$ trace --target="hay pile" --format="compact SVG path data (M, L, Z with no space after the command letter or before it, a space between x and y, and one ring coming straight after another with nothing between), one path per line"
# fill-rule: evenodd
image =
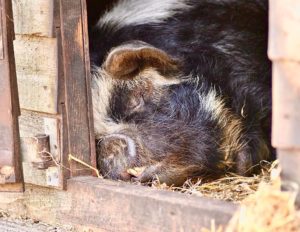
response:
M295 198L296 194L292 191L281 191L277 186L271 185L263 184L256 193L245 200L242 204L240 208L235 214L231 220L225 231L226 232L261 232L265 231L276 232L293 232L300 231L300 212L295 210Z
M222 227L216 228L213 223L211 229L203 229L202 232L295 232L300 231L300 211L297 211L295 207L295 200L298 189L298 185L294 183L285 183L281 185L278 173L275 173L276 179L271 176L271 181L269 184L261 183L257 192L247 198L242 202L239 210L235 214L225 229L221 228ZM286 187L284 191L281 190L280 186Z
M200 180L194 181L190 180L186 181L182 187L176 187L168 186L163 183L159 183L158 181L154 181L150 186L160 189L166 189L174 191L201 196L211 197L217 199L235 202L240 202L249 196L255 193L259 187L260 183L269 183L272 170L274 170L278 165L278 161L275 161L272 163L264 161L260 164L261 168L260 174L249 177L240 176L232 173L227 174L226 176L217 180L210 182L204 183Z
M270 182L270 175L273 169L275 169L278 165L278 160L271 163L266 161L262 161L259 165L261 170L260 174L249 177L240 176L232 173L228 173L225 177L209 182L204 182L200 179L196 180L187 180L182 187L178 187L168 186L164 183L160 183L159 181L153 181L149 183L143 184L155 188L160 189L164 189L184 193L196 195L209 197L221 200L236 202L240 202L250 195L256 192L260 183L266 183ZM85 166L89 169L95 172L98 178L102 178L102 177L97 169L82 161L78 159L70 153L69 155L69 162L74 161L79 163ZM146 167L135 167L127 170L127 173L133 177L138 177L143 171ZM140 185L142 183L136 182L134 184ZM62 166L58 162L57 165Z
M238 210L225 228L220 227L216 227L213 221L210 229L203 229L202 232L300 232L300 212L295 209L295 201L299 186L292 182L281 183L280 174L280 169L278 166L278 161L271 163L265 163L261 165L261 174L251 177L245 177L229 174L225 177L209 183L201 183L201 179L195 182L187 181L182 188L178 188L170 187L157 182L152 183L152 187L169 190L209 197L236 202L240 202L240 206Z

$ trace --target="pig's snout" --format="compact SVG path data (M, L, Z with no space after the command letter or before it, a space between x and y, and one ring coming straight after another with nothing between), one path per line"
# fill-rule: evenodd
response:
M127 172L127 170L131 165L132 162L134 162L136 155L136 146L134 140L128 136L123 134L111 134L102 137L97 143L97 148L99 156L98 159L98 163L100 170L104 177L108 177L114 179L120 179L127 180L131 177Z

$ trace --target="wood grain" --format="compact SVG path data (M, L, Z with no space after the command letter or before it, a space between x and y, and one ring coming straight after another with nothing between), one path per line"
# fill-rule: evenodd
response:
M299 134L300 130L300 103L300 81L299 77L300 67L300 62L284 61L274 61L273 64L273 104L272 137L272 142L274 146L278 148L288 149L300 149L300 138ZM300 47L299 50L300 53Z
M62 38L62 47L64 67L65 95L64 103L65 107L68 136L68 153L70 153L79 159L91 165L91 162L95 156L95 149L93 131L92 106L91 102L89 80L89 56L87 43L88 41L86 23L86 8L82 0L62 0L60 3L60 14ZM91 174L91 171L76 162L72 161L70 165L73 176Z
M270 6L269 13L270 17L269 23L270 27L269 32L269 48L268 52L269 56L272 60L283 60L300 61L300 51L299 53L300 45L300 7L300 0L284 0L286 1L278 0L271 0L269 6Z
M25 36L17 36L14 43L16 63L18 84L19 87L20 103L21 108L36 111L57 114L57 85L58 79L57 66L58 68L57 59L57 40L54 38L44 38Z
M61 166L50 167L44 170L39 170L33 167L32 162L35 160L36 152L32 151L32 143L36 134L45 134L49 135L50 147L50 152L57 162L61 164L60 138L59 119L47 117L38 113L23 110L19 119L20 129L21 143L22 161L24 177L24 182L44 186L48 186L59 188L63 188L63 182L61 174L62 170Z
M11 1L5 0L0 0L0 7L1 15L7 17L2 17L0 23L1 23L3 50L3 59L0 60L0 104L0 178L0 182L10 184L8 185L1 185L0 191L23 191L23 179L21 162L20 151L20 145L18 121L19 112L18 95L18 91L16 83L16 77L14 56L13 49L13 25L10 19L12 18ZM8 169L12 171L8 173L2 171Z
M15 33L17 34L30 35L50 37L53 37L53 0L13 0L13 13L15 25Z
M89 126L90 130L89 132L91 147L90 146L91 151L90 156L91 164L95 167L97 166L96 161L97 163L96 156L96 149L95 142L94 127L93 114L92 103L91 82L90 84L91 79L90 72L90 64L89 47L88 26L87 4L86 0L81 0L81 5L82 5L81 9L83 29L83 39L85 67L86 86L88 107L87 115L89 120L88 121Z
M55 36L58 42L58 77L59 75L58 84L58 112L61 117L59 121L59 126L60 144L61 160L62 164L65 168L61 169L60 176L61 181L62 179L62 185L63 189L67 189L67 181L70 177L70 170L68 158L69 150L68 131L67 118L65 100L65 82L64 69L63 54L61 30L60 9L60 0L54 0L54 14Z
M218 225L227 223L238 206L228 202L226 202L162 190L158 190L146 187L138 186L126 183L99 179L92 177L77 177L68 181L68 191L59 191L48 188L42 188L35 186L27 185L25 194L21 196L16 194L14 195L10 194L0 193L0 208L7 210L13 214L22 215L42 220L48 223L61 223L74 226L81 231L118 231L123 232L148 231L155 232L178 231L201 231L202 227L210 228L212 220Z
M3 31L2 20L2 12L0 9L0 59L4 59L4 49L3 42L4 44L2 33L3 35L2 29ZM1 8L1 4L0 6Z
M300 185L300 176L299 172L300 158L300 107L300 81L299 77L300 69L300 2L297 0L287 0L283 2L279 0L270 1L269 14L269 46L268 53L270 58L273 62L272 69L272 144L277 149L277 157L280 161L280 165L282 169L281 176L284 181L295 182ZM297 203L300 207L300 194L298 191Z

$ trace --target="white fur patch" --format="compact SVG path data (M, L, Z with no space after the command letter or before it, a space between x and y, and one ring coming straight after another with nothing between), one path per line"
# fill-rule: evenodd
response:
M217 97L217 94L215 89L211 89L206 95L200 94L199 97L203 105L202 104L202 109L203 109L207 112L209 112L214 120L218 120L220 119L224 108L224 104L222 100Z
M110 129L109 128L115 127L119 125L109 121L107 113L107 111L109 107L109 102L111 95L113 87L113 80L100 68L95 68L92 72L92 78L91 83L93 108L94 122L94 127L96 136L100 134L100 135L109 133Z
M176 13L190 8L190 5L188 5L187 0L120 0L112 9L104 14L99 20L97 24L99 27L104 26L110 26L117 29L130 25L137 25L149 23L161 23L166 19L172 17Z

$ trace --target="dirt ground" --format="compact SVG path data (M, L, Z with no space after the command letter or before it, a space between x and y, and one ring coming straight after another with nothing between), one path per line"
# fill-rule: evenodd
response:
M0 231L3 232L75 232L76 230L70 226L63 226L53 225L47 224L37 220L26 218L18 217L18 218L10 216L10 215L4 212L0 211Z

